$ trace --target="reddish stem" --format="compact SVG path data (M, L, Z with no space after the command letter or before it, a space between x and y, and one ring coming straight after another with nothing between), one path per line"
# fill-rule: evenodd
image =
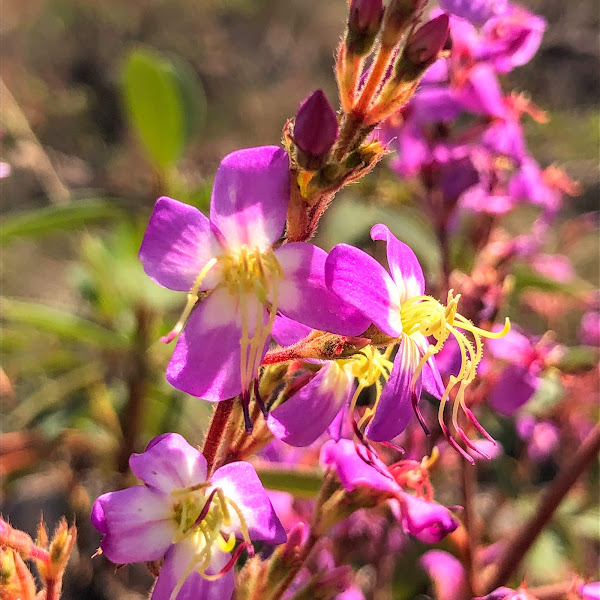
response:
M233 410L235 399L229 399L218 403L212 418L205 440L202 452L207 461L208 467L208 475L210 476L213 472L221 444L226 432L230 416Z
M519 531L512 541L508 543L499 559L495 572L485 585L485 593L488 593L506 583L517 568L528 550L551 519L555 511L580 476L596 458L600 448L600 425L597 425L588 435L569 462L562 468L557 477L543 495L531 519Z

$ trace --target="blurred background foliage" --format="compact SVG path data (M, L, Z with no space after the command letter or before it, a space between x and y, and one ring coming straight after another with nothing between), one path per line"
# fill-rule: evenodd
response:
M89 561L100 539L86 524L94 496L126 483L128 454L141 450L153 435L177 430L198 444L212 407L173 389L164 380L164 369L172 350L157 340L170 329L181 307L181 295L162 289L145 276L136 255L155 198L164 193L207 210L214 173L223 155L240 147L279 143L283 123L311 91L320 86L334 102L333 51L345 24L345 0L146 0L90 2L71 0L23 0L2 5L2 158L13 172L2 180L2 388L2 511L15 525L32 533L41 510L52 527L61 514L76 518L80 531L80 552L67 583L67 598L139 598L152 580L139 565L115 573L105 560ZM600 179L598 170L599 116L594 104L600 91L600 73L597 43L598 11L594 1L532 0L526 4L550 21L545 40L535 60L507 77L504 88L526 91L551 116L548 124L527 123L530 149L543 166L556 162L582 184L583 195L568 201L547 252L567 254L575 266L576 278L567 285L546 279L525 266L516 272L509 315L538 334L552 328L561 343L577 346L577 326L584 310L579 297L599 286L597 216ZM439 254L434 237L419 207L419 191L410 183L403 184L382 164L373 174L340 195L322 223L317 243L327 249L339 242L367 245L370 225L382 220L416 251L433 281L439 271ZM597 509L582 496L566 503L529 556L528 577L533 583L560 580L574 567L589 572L600 541ZM540 481L547 481L557 469L551 463L532 480L530 470L514 468L521 450L512 425L494 416L488 426L508 451L503 459L481 469L482 506L500 492L519 501L503 506L493 520L495 536L531 511ZM550 373L538 399L546 408L565 396L564 384ZM527 230L535 216L525 208L506 217L504 226L514 234ZM596 357L592 348L571 351L572 369L589 369ZM453 250L457 266L467 271L474 252L463 237ZM597 395L597 371L577 380L577 394ZM315 482L277 481L273 485L305 493ZM444 494L456 504L451 485ZM417 591L403 590L407 598Z

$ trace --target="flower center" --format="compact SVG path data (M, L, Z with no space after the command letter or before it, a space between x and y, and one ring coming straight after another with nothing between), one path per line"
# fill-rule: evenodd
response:
M440 402L438 418L443 431L450 444L465 456L471 459L450 436L448 427L444 424L444 409L452 390L459 385L453 405L452 424L465 444L476 451L480 452L468 438L458 423L458 412L461 407L467 417L484 436L494 441L478 422L473 414L466 405L464 396L466 387L475 379L477 367L482 358L483 352L482 338L501 338L510 331L510 323L507 317L503 330L499 332L490 332L477 327L457 311L460 295L454 295L450 289L446 307L430 296L418 296L407 301L401 305L401 317L404 334L410 337L416 334L434 338L435 343L429 345L413 374L411 385L413 389L421 371L429 358L440 351L448 337L454 337L459 347L461 355L461 366L457 375L451 375ZM465 333L469 334L474 344L469 339Z
M262 352L269 338L278 307L279 297L279 282L283 277L283 271L272 250L261 252L258 248L250 249L243 246L238 252L221 255L218 260L222 267L222 283L227 287L231 294L239 297L242 326L240 345L241 356L240 367L242 394L242 402L247 431L252 431L252 424L248 411L251 384L257 375L262 358ZM258 300L258 304L251 302L252 296ZM264 307L269 317L265 319Z
M240 371L243 403L247 429L251 431L252 427L247 410L250 397L250 386L257 374L262 357L262 351L270 336L279 301L279 282L283 277L283 271L272 249L263 252L258 249L243 246L238 250L225 253L208 261L198 275L188 294L187 303L177 323L168 335L162 338L163 343L169 343L181 332L188 318L199 299L200 287L208 274L215 268L219 274L219 282L215 288L226 287L231 295L238 298L242 330L240 341L241 358L240 363ZM254 297L259 303L251 301ZM268 318L264 315L266 307Z
M192 542L194 549L194 554L171 595L171 600L176 597L188 576L194 571L207 580L215 580L219 578L233 567L241 551L245 548L251 546L247 525L240 509L236 503L225 495L220 488L214 488L209 492L210 483L206 482L192 487L174 490L172 494L175 501L173 517L178 526L172 541L174 545L186 538ZM224 531L232 526L232 513L236 514L239 520L243 541L229 562L218 573L209 573L215 545L224 552L231 553L236 543L235 535L231 530L228 534Z
M355 411L358 399L362 391L366 388L375 385L376 389L376 398L374 406L376 406L381 395L383 387L382 378L385 383L389 378L393 363L389 358L393 348L393 343L383 353L374 346L368 346L362 349L359 353L348 359L338 360L337 362L349 369L353 377L357 379L358 385L351 400L350 407L350 415L352 419ZM368 421L373 413L372 409L368 408L357 426L359 430L363 424Z

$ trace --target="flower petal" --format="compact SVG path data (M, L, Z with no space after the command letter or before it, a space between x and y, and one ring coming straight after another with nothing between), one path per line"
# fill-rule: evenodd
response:
M339 479L346 490L350 492L358 488L364 487L394 494L400 491L399 486L391 475L386 475L388 468L376 457L371 458L373 465L368 464L366 454L362 457L356 451L367 452L360 446L355 446L351 440L342 439L338 442L328 441L322 446L320 457L321 464L335 467Z
M408 336L404 335L396 356L390 377L385 386L376 409L375 414L365 430L366 437L373 441L389 441L402 433L413 416L412 397L410 383L420 359L420 355L417 345ZM415 384L414 393L420 398L422 382L420 375Z
M529 401L539 386L541 381L539 377L530 371L528 367L514 364L509 364L501 373L498 380L493 386L489 394L488 401L493 410L502 415L510 416Z
M285 542L287 537L282 525L274 510L267 494L253 466L246 462L240 461L231 463L217 469L210 480L213 486L221 488L227 498L236 503L242 513L248 529L251 540L264 541L274 545ZM239 520L232 510L232 530L239 534Z
M207 464L206 460L199 450L192 446L180 435L176 433L171 433L160 437L155 444L153 439L144 453L131 455L129 462L130 467L133 473L146 484L165 493L170 493L175 489L185 488L206 481L207 469Z
M178 341L166 374L167 380L178 389L211 402L216 402L236 396L241 390L240 341L242 334L240 303L238 299L232 296L226 288L220 288L202 301L192 313ZM253 334L259 310L263 312L263 320L266 320L266 309L253 297L246 297L247 305L249 336Z
M219 255L223 250L208 219L196 208L167 197L162 197L157 200L139 251L139 258L147 274L155 281L164 287L178 291L189 291L201 270L211 258ZM214 283L209 274L200 289L210 289Z
M496 358L508 361L515 364L521 364L529 362L534 354L532 341L523 333L519 329L517 325L512 325L511 330L501 338L488 340L486 346L489 352ZM502 326L494 326L493 331L500 331Z
M457 529L458 523L451 513L446 507L435 502L430 502L416 497L402 491L399 499L401 503L402 524L406 532L416 537L420 540L426 543L436 543L440 541L450 533Z
M216 580L212 581L205 579L196 571L192 571L188 576L176 596L171 597L181 579L195 560L195 546L192 538L186 538L171 548L167 553L150 600L230 600L233 594L234 586L234 569L229 570ZM231 558L231 554L221 551L218 547L213 547L208 574L215 574L225 567Z
M210 219L220 230L230 248L237 249L244 245L264 251L271 247L279 238L283 232L289 200L289 162L287 153L276 145L239 150L228 155L223 159L215 177L210 210Z
M291 346L310 334L312 329L309 327L282 315L277 315L274 321L272 332L273 339L282 347Z
M445 389L436 361L438 354L430 357L423 367L421 375L422 379L422 388L428 393L438 399L441 399ZM414 333L411 337L419 349L421 356L425 354L430 345L426 337L419 333Z
M173 507L169 496L145 486L136 486L102 495L95 501L92 511L91 519L93 526L105 536L101 543L102 550L109 560L119 564L160 560L168 549L177 527L172 515Z
M467 597L467 591L466 574L461 562L456 557L442 550L431 550L424 553L419 560L419 563L428 574L434 585L437 600L452 600Z
M313 379L285 402L270 412L267 423L271 431L276 437L293 446L307 446L313 443L326 430L343 407L344 402L348 402L353 385L353 376L333 361L322 367Z
M384 332L393 337L398 337L402 331L402 325L400 315L400 300L397 286L382 266L373 258L357 248L344 244L340 244L333 248L326 261L325 270L327 286L345 302L359 310Z
M390 231L386 225L378 224L371 228L371 236L373 240L382 240L387 242L387 257L392 277L398 288L401 302L411 298L423 295L425 290L425 284L423 272L416 256L410 247L397 239Z
M350 304L347 304L334 293L328 289L325 283L325 266L327 255L325 251L311 244L298 242L286 244L276 250L275 254L283 270L284 278L280 283L278 309L288 317L315 329L351 336L365 332L371 321Z

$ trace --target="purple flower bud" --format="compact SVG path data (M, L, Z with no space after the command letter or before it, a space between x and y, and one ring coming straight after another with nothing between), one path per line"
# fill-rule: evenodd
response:
M429 21L410 35L407 41L406 47L404 51L404 55L410 62L423 68L428 66L434 62L437 58L439 53L443 49L449 34L449 18L447 14L442 14L437 17Z
M368 53L371 49L376 36L380 28L383 16L383 10L382 0L352 0L349 13L348 28L346 43L349 53L362 56Z
M403 492L400 497L401 499L401 506L402 524L406 532L414 536L418 539L426 543L436 543L440 541L450 533L457 529L458 523L451 513L446 507L435 502L430 502Z
M381 41L382 47L388 49L393 48L398 42L411 21L417 17L425 3L423 0L391 0L386 9L384 19L384 23Z
M336 114L322 90L317 90L302 102L295 118L293 139L297 147L304 156L305 164L300 163L307 168L318 168L337 139L338 131L338 124Z

